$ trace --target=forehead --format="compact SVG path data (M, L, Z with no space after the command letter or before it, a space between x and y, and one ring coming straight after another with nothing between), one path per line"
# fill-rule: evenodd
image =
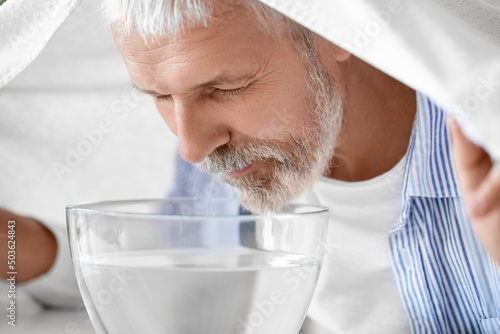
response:
M193 76L202 77L209 74L216 75L233 71L240 72L246 67L257 67L274 55L279 47L283 52L283 46L288 46L292 50L291 43L284 37L273 36L263 33L257 23L241 8L236 8L232 10L221 12L210 21L207 27L203 26L198 26L176 36L159 36L145 40L133 31L129 34L121 34L118 29L114 29L115 38L129 70L135 82L145 81L148 86L153 85L158 86L158 78L174 77L182 72L184 79L189 71ZM175 84L182 85L177 79Z

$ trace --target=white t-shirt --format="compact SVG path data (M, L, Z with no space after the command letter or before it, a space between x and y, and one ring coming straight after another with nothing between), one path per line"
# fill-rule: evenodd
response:
M342 333L357 334L369 334L410 333L409 323L397 290L396 280L393 276L388 243L388 233L397 224L402 208L402 184L406 159L405 157L392 169L386 173L370 180L358 182L346 182L324 178L314 186L312 190L303 196L300 200L319 204L330 209L330 221L328 245L322 270L317 288L302 332L306 334L338 334Z

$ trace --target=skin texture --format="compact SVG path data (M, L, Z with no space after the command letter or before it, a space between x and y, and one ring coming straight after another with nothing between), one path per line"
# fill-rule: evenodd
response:
M359 181L371 179L386 172L396 165L404 156L408 147L416 110L416 99L415 92L411 89L360 60L352 56L349 60L340 64L345 92L344 101L344 121L334 155L332 158L330 171L327 176L331 178L346 181Z
M20 216L4 210L0 210L0 277L7 278L11 276L6 273L13 271L8 268L8 250L9 252L8 223L9 220L15 220L15 268L17 273L16 278L16 283L23 283L35 278L49 271L55 260L57 253L57 242L53 234L39 222L30 218Z
M459 180L462 192L462 196L468 210L468 212L477 235L489 253L496 262L500 264L500 168L493 166L493 162L489 156L484 150L467 139L454 119L450 118L448 122L452 139L452 144L455 167Z
M280 122L299 125L304 122L302 111L306 109L305 94L306 89L305 82L306 74L299 55L291 52L292 47L286 40L275 44L272 38L263 38L258 34L251 34L242 27L237 32L222 26L217 35L202 29L197 35L182 37L175 41L163 39L157 44L148 47L117 38L127 66L135 84L151 93L155 98L156 106L172 131L179 137L179 148L181 156L187 161L193 163L200 162L217 147L232 141L237 142L249 137L262 139L272 131L265 131L265 125L275 123L276 116ZM196 87L214 79L221 75L235 78L228 83L211 84L206 87ZM272 139L284 139L287 134L274 131ZM248 87L239 93L224 93L217 90L231 90ZM248 43L235 43L236 34L240 34ZM136 35L133 41L140 41Z
M161 37L146 44L136 33L126 36L115 30L115 37L132 79L137 86L154 97L158 109L171 130L179 137L179 153L188 162L197 163L203 160L217 147L231 142L236 143L246 138L262 138L264 133L269 139L286 140L290 133L298 133L305 122L307 93L305 64L289 39L265 36L241 8L237 8L222 19L212 24L207 28L198 28L176 37ZM392 168L405 154L410 137L412 124L416 109L415 92L393 79L316 35L319 53L324 65L341 86L345 117L329 176L340 180L355 181L370 179ZM210 85L202 88L193 88L221 74L244 76L242 80L227 84ZM248 87L234 94L221 94L217 89L229 90ZM287 125L276 130L268 127L277 121ZM265 169L266 165L257 161L251 169Z

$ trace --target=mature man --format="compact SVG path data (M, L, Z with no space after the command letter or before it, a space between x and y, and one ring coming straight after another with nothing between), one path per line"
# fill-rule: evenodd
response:
M161 115L179 139L179 152L185 161L196 164L203 170L220 176L237 188L244 206L253 211L269 211L302 194L332 208L331 252L326 260L323 273L305 325L308 333L492 333L500 330L500 274L476 239L461 201L450 155L450 145L443 112L428 99L327 41L255 1L156 1L140 2L107 0L106 6L116 40L135 86L153 97ZM491 168L491 162L481 150L468 143L457 127L453 126L461 150L457 155L462 169L478 166L481 171L463 171L465 195L472 194ZM499 221L499 211L492 210L477 220L482 227ZM495 255L496 246L479 232L486 247ZM481 204L470 212L480 214ZM464 164L464 154L470 157L469 164Z
M425 333L497 333L499 329L499 272L476 239L462 204L450 159L450 147L443 112L429 100L341 49L254 1L106 0L107 12L113 24L115 36L136 87L154 96L161 114L178 137L181 157L205 170L220 175L239 190L244 206L255 211L270 210L297 196L329 206L332 212L330 247L319 286L304 328L307 333ZM499 260L497 224L500 216L498 208L491 205L498 196L498 179L487 154L468 142L454 124L457 168L478 236L493 256ZM32 275L48 270L53 260L52 254L44 267ZM476 193L482 194L483 200L473 205ZM54 238L48 233L37 233L46 235L54 246Z

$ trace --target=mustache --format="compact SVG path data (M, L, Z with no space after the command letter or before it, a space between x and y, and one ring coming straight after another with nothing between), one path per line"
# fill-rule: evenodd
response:
M307 147L306 142L296 139L292 140L295 145L291 145L281 141L275 140L260 140L248 139L244 141L236 144L226 144L217 148L201 162L196 164L200 170L213 174L223 174L235 171L235 170L242 169L256 161L271 160L281 165L293 167L300 159L304 159L306 155L305 147Z

